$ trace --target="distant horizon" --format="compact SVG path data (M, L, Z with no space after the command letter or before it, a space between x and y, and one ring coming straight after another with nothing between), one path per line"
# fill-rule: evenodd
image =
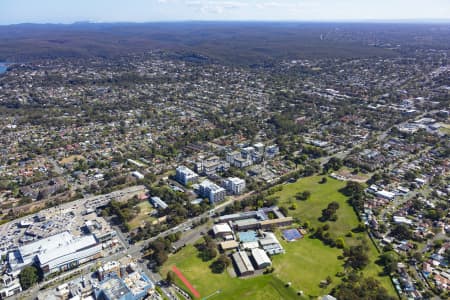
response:
M83 20L68 22L28 22L5 24L0 24L1 27L24 25L69 25L92 24L137 24L135 25L144 24L156 24L179 23L259 23L272 24L270 23L279 24L300 24L304 23L323 24L331 24L335 23L340 24L419 24L450 24L450 18L448 19L353 19L343 20L339 19L319 20L237 20L191 20L187 19L185 20L169 20L147 21L105 21Z
M39 24L69 24L86 21L94 23L156 23L179 22L320 22L326 22L353 23L357 22L433 23L450 22L450 1L446 0L346 0L221 0L76 0L2 0L0 20L0 25Z

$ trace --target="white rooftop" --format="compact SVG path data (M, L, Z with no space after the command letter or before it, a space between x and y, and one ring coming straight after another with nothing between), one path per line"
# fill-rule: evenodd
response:
M176 170L183 173L188 177L193 176L197 176L197 174L193 171L187 167L185 166L178 166Z
M395 193L390 192L385 190L380 190L382 191L378 191L377 190L376 195L382 197L389 199L393 199L395 197Z
M222 191L226 191L223 188L210 181L206 179L200 185L202 188L207 189L207 188L214 192Z
M45 250L50 251L72 241L73 237L67 230L58 234L51 236L26 245L19 247L19 250L22 256L23 257L39 253Z
M77 238L73 239L65 243L61 243L58 247L54 247L50 249L45 249L42 253L38 255L39 262L42 264L45 264L57 258L65 256L74 253L78 251L92 246L97 244L96 238L92 235L87 235Z
M257 265L261 265L266 263L271 264L271 261L265 251L259 248L255 248L251 250L251 253Z
M230 177L226 179L228 180L236 185L240 184L245 183L245 180L237 177Z
M222 224L217 224L213 226L213 231L215 236L216 235L220 233L225 233L232 232L232 230L229 225L225 223L220 223Z

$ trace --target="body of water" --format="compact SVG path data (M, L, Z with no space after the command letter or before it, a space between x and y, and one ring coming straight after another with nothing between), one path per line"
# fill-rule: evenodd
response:
M5 73L7 69L7 64L5 63L1 63L0 61L0 74Z

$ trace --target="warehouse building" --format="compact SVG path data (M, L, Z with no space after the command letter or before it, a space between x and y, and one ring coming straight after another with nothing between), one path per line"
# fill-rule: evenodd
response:
M241 251L234 253L232 256L234 263L237 269L240 276L246 276L254 274L255 269L254 268L246 252L242 251Z
M251 253L256 266L257 266L257 269L263 269L270 266L271 265L271 261L265 251L259 248L255 248L251 250Z

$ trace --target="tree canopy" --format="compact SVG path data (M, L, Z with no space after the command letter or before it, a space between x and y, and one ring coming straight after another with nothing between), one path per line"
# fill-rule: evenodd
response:
M38 274L38 270L33 266L25 266L27 267L23 268L19 275L20 284L21 284L23 290L25 290L29 288L38 282L39 278Z

